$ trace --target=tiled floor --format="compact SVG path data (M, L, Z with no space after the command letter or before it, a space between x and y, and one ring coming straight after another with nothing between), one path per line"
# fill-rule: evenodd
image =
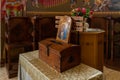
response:
M118 71L117 71L104 67L104 76L105 80L120 80L120 72ZM3 68L0 68L0 80L17 80L17 77L9 79L8 78L5 67L1 67Z

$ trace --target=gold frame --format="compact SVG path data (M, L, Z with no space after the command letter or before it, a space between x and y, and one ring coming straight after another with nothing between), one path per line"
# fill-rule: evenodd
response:
M52 15L52 16L58 16L58 15L68 15L68 16L71 16L71 12L68 11L68 12L55 12L55 11L52 11L52 12L47 12L47 11L46 12L40 12L40 11L28 11L26 10L26 6L24 10L25 10L25 15L35 16L34 15L42 15L43 16L45 15L45 16L48 15L48 16L51 16ZM107 15L107 16L110 15L110 16L119 15L120 16L120 11L109 11L109 12L103 11L103 12L97 12L98 11L94 12L93 16L96 16L97 15L98 18L98 15L102 16L101 15ZM77 4L76 5L80 5L81 4L82 5L83 3L81 1L78 0ZM95 0L92 1L95 1ZM27 6L27 5L26 5Z
M120 11L114 12L116 11L112 12L113 11L109 12L94 12L93 15L120 15Z
M58 30L56 38L56 40L67 43L69 42L70 31L71 29L72 21L71 17L67 16L62 16L60 19L59 23ZM68 18L69 18L69 19L68 20ZM69 22L69 20L70 20L70 21Z

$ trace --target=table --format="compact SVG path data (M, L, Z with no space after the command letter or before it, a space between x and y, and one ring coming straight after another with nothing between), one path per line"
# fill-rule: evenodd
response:
M81 63L81 64L68 70L64 72L60 73L55 70L47 64L40 60L38 54L39 56L39 54L38 50L29 52L21 54L20 53L19 62L19 67L18 76L18 80L103 80L103 76L102 72L86 65Z

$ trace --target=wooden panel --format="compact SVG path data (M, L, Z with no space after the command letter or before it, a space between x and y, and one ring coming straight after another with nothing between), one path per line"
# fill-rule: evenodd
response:
M37 17L35 21L35 39L36 49L38 49L38 42L44 39L49 38L56 38L57 32L57 28L56 27L58 26L55 26L55 17Z
M120 61L119 63L120 59L120 17L109 17L108 21L109 19L109 23L108 26L109 24L108 31L109 32L108 39L108 54L105 55L108 57L105 58L106 62L105 61L106 66L107 66L114 69L120 70Z
M81 32L80 34L80 38L81 52L81 61L86 64L90 66L100 70L103 71L103 61L104 47L104 35L103 37L104 33L102 32L97 33L99 32L94 33L96 32Z
M80 39L81 41L80 42L82 47L81 48L81 54L82 52L81 57L82 62L88 65L93 66L97 66L95 65L96 63L95 55L96 57L95 50L95 40L96 36L92 35L88 35L90 34L86 35L82 34L81 36L80 34ZM93 56L94 56L94 57L93 58Z
M33 42L33 38L32 33L33 29L32 31L33 27L33 26L30 20L30 18L26 17L10 17L8 20L7 29L9 29L5 32L7 33L6 38L8 39L8 43L24 42L26 41L29 42Z
M109 52L108 51L109 46L108 45L109 40L108 42L108 37L109 35L107 34L110 34L108 30L108 29L110 25L108 25L109 21L109 19L108 21L109 17L94 17L91 19L91 23L90 27L93 28L97 28L101 29L105 31L104 36L104 47L105 45L104 49L105 57L108 57L106 56Z
M9 78L17 76L17 74L19 54L25 52L32 51L33 49L33 38L32 34L33 30L33 26L30 20L30 18L26 17L11 17L8 19L8 23L5 24L7 24L6 29L7 29L5 33L6 40L5 41L5 52L6 62L6 66L8 74L8 76Z

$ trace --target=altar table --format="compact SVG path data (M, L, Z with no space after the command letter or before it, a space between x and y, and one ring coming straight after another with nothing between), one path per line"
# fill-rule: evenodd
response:
M18 80L103 80L103 73L100 71L86 65L81 63L81 64L66 71L61 73L58 72L51 67L50 66L39 59L39 54L38 50L29 52L21 54L20 53L19 62L19 67L18 76Z

